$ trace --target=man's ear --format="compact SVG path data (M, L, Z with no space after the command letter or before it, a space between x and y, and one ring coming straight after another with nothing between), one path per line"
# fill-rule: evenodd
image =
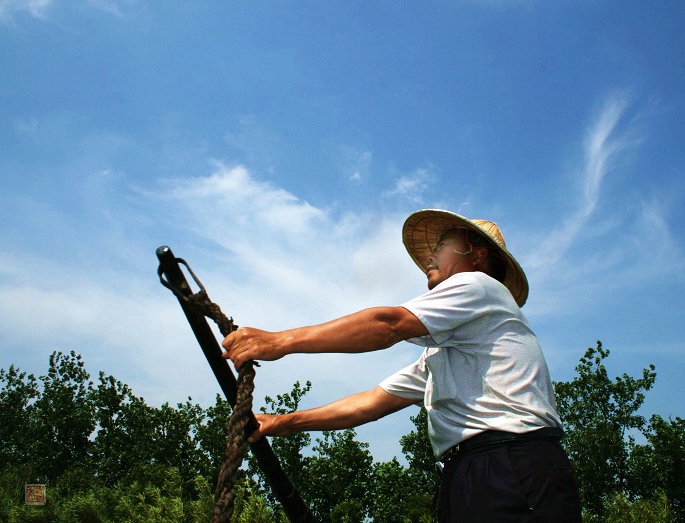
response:
M476 266L483 264L487 260L488 252L486 247L477 247L475 250L475 255L473 259L473 264Z

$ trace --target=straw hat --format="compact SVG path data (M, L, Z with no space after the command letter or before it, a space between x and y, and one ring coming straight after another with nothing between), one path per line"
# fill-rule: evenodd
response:
M425 274L428 259L439 238L450 226L454 227L471 229L479 233L489 241L506 262L507 270L506 278L503 283L510 291L519 306L523 306L527 300L529 289L527 279L523 270L517 261L508 251L502 234L496 223L485 220L471 220L449 211L429 209L417 211L411 214L404 223L402 235L404 244L410 256Z

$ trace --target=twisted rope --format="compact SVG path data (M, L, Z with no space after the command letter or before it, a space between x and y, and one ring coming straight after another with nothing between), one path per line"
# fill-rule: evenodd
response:
M241 366L238 372L236 403L227 427L228 434L224 458L220 471L215 492L215 504L212 516L211 523L229 523L233 514L236 495L235 488L238 472L242 462L246 447L247 438L245 432L245 428L250 419L250 415L252 411L255 370L253 361L248 361ZM206 291L202 290L195 294L188 296L188 305L194 312L210 318L217 324L222 335L226 336L238 328L222 311L219 306L210 301Z

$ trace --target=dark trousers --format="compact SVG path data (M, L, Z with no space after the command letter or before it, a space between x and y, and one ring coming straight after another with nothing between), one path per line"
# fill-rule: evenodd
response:
M441 481L438 503L438 517L440 523L496 523L500 522L553 523L581 523L581 507L578 489L566 453L558 442L553 440L521 440L494 445L458 454L445 463Z

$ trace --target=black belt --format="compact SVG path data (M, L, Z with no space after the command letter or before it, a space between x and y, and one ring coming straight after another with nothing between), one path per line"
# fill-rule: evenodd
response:
M519 441L545 439L560 440L564 434L562 429L555 427L547 427L524 433L515 433L491 430L483 432L464 441L452 447L441 456L439 461L444 463L455 456L484 447Z

